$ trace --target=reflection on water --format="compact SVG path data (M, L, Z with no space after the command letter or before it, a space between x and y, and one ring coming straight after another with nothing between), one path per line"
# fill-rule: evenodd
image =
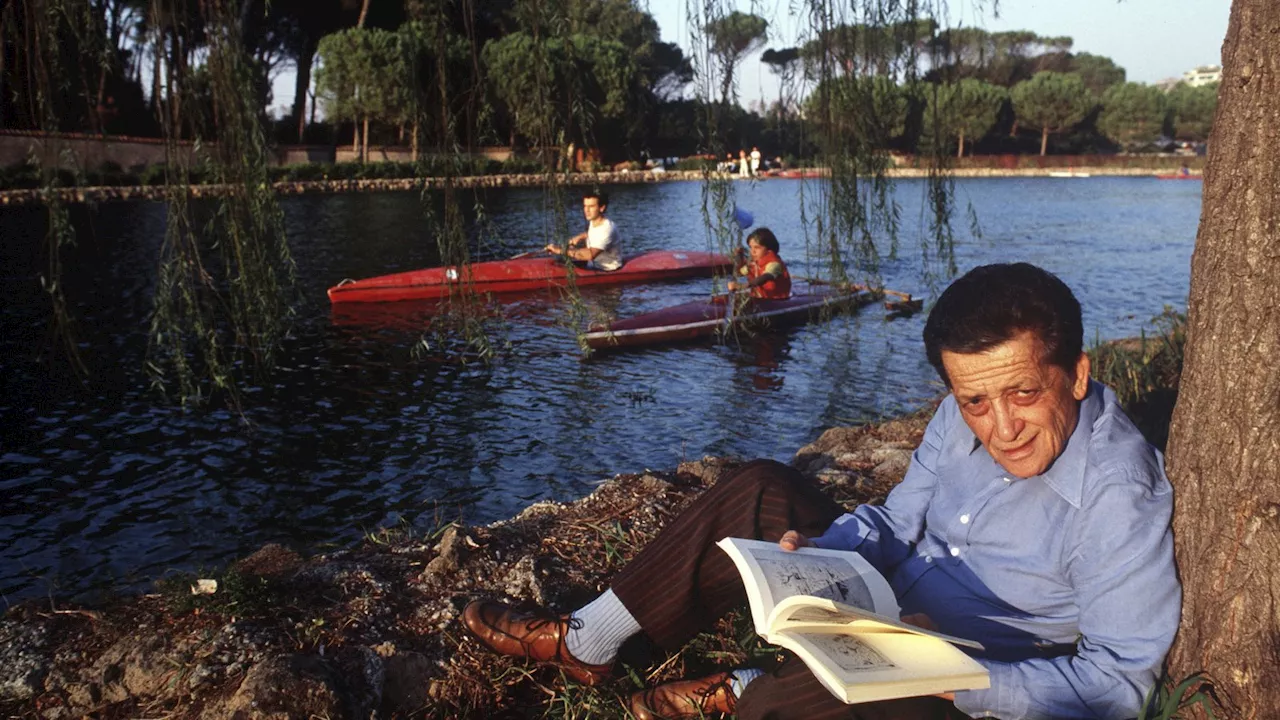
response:
M0 590L8 599L136 584L175 568L211 567L273 540L301 547L354 541L366 529L399 521L431 522L438 511L477 523L509 516L532 500L577 498L610 474L665 467L709 453L786 459L825 428L914 408L940 391L919 343L924 316L889 322L874 308L782 333L608 355L583 361L559 293L539 293L494 305L485 322L503 338L495 364L475 363L451 345L419 345L436 314L434 304L329 306L324 289L346 277L364 277L433 265L436 247L416 194L287 197L283 202L304 300L275 374L245 392L244 418L220 408L183 412L158 401L142 368L157 246L164 234L164 207L156 203L111 204L76 212L81 242L64 257L66 285L90 379L82 384L67 375L52 356L40 284L43 212L29 207L0 210L0 258L5 295L0 338ZM1163 183L1142 179L1049 180L958 180L961 203L971 202L983 223L983 235L958 247L960 267L1020 258L1057 271L1081 296L1087 328L1106 338L1133 334L1165 305L1184 306L1199 203L1199 183ZM610 211L630 251L705 247L697 183L614 187ZM512 189L484 196L490 224L475 230L475 256L494 259L541 246L551 236L542 192ZM796 181L736 184L739 204L777 232L794 274L807 274ZM589 315L622 316L707 296L711 281L704 280L591 290L583 295ZM908 232L897 259L884 259L886 286L920 293L918 238ZM920 217L923 184L904 181L899 192L907 219Z

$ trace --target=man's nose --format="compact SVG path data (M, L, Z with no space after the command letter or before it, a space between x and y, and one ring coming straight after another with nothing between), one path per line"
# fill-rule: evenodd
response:
M1006 404L997 402L993 408L995 420L995 430L998 439L1007 442L1015 440L1025 426L1025 422Z

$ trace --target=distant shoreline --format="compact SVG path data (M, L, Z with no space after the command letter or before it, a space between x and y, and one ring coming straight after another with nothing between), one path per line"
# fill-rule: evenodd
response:
M593 173L553 174L518 174L461 176L451 179L456 188L538 187L547 185L549 177L566 186L582 186L704 180L704 172L694 170L656 173L645 171L614 171ZM282 195L417 191L445 187L446 177L425 178L316 180L312 181L284 181L273 183L273 190ZM1169 168L1066 167L1065 168L953 168L948 171L953 178L1063 177L1065 173L1070 177L1151 177L1172 172ZM61 202L71 203L147 200L164 201L167 187L160 185L147 186L92 186L60 188L53 191ZM43 188L0 190L0 207L45 203L47 192ZM192 184L190 188L191 198L214 197L231 192L233 186L214 184ZM893 168L887 171L889 178L927 178L931 171L926 168ZM822 179L823 169L798 169L791 172L812 172L811 180ZM758 181L791 180L796 179L767 174ZM1191 170L1191 177L1201 178L1200 170Z

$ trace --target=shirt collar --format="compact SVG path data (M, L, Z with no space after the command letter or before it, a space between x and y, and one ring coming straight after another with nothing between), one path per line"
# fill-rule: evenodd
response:
M1075 507L1080 507L1082 501L1084 480L1087 467L1088 451L1094 424L1104 410L1103 386L1095 380L1090 379L1086 396L1080 403L1076 425L1063 451L1048 469L1038 477L1066 501ZM971 455L982 447L981 442L961 419L955 440Z

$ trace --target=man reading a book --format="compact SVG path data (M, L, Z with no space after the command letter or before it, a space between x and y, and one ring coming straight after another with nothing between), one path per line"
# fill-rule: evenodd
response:
M1158 454L1122 412L1112 391L1090 378L1079 303L1064 282L1038 267L1021 263L977 267L945 290L927 320L924 336L928 358L950 391L929 424L904 479L881 506L863 505L848 514L792 468L770 461L753 461L721 480L684 512L615 577L608 592L567 616L521 612L500 603L476 600L463 611L467 630L496 652L556 664L577 681L593 685L610 677L617 650L627 637L641 631L673 651L745 599L741 575L715 543L726 536L777 541L785 551L809 546L860 553L889 581L907 622L983 644L973 655L989 674L990 688L845 706L826 690L802 662L791 660L772 673L744 668L657 686L630 696L631 711L639 718L697 717L705 713L734 712L741 718L1134 718L1157 678L1179 622L1181 591L1174 567L1171 529L1172 493Z

